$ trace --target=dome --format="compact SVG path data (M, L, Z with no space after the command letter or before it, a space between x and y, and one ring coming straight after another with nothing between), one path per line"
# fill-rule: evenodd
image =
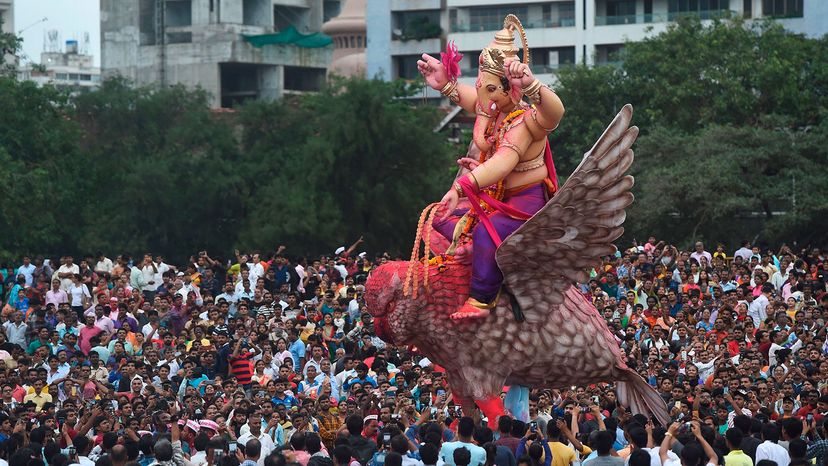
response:
M340 76L360 76L364 77L366 74L366 56L365 51L347 55L332 62L328 69L328 75L334 74Z
M328 69L328 74L334 74L347 77L354 76L365 76L367 67L365 51L366 41L366 21L365 16L366 0L344 0L344 4L339 15L322 25L322 32L332 38L334 45L332 61Z

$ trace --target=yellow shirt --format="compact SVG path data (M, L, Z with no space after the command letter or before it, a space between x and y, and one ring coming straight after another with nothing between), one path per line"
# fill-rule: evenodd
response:
M568 466L572 463L578 460L578 456L573 448L561 442L549 442L548 445L552 454L552 461L551 466Z
M742 450L733 450L724 457L725 466L753 466L753 462L749 456L745 454Z
M52 398L50 394L42 392L39 394L35 393L31 393L27 395L23 398L24 403L31 401L36 405L36 411L39 412L42 410L43 405L47 402L51 402Z

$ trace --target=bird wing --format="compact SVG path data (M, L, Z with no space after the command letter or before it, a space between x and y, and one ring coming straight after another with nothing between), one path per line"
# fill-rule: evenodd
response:
M504 276L506 287L515 297L528 323L540 323L549 318L550 306L563 304L565 290L575 282L586 283L589 278L587 270L597 265L600 257L615 253L614 241L622 235L626 209L633 201L632 189L633 177L625 174L633 160L632 145L638 134L638 128L629 126L632 116L632 106L628 103L620 111L566 182L540 211L504 240L497 251L496 260Z

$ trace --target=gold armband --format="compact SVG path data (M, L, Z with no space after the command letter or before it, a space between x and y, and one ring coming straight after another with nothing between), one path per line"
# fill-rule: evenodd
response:
M523 93L535 104L539 104L541 99L541 89L543 85L539 80L535 79L530 85L523 89Z
M458 196L462 198L464 195L462 188L459 183L455 181L453 184L453 186L458 195Z
M457 81L449 81L440 91L441 94L449 98L455 104L459 103L460 97L459 92L457 89Z

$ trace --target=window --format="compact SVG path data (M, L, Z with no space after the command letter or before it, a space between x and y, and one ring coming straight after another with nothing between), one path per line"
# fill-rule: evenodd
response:
M763 0L763 16L772 17L803 17L803 0Z
M68 75L65 73L56 73L55 78L55 79L60 80L66 80L68 79Z
M140 45L154 45L156 42L156 23L155 0L140 0L139 7L139 27Z
M192 2L190 1L175 0L175 1L170 0L166 2L166 19L165 17L166 26L171 27L184 27L192 25Z
M635 4L636 4L635 0L612 0L607 2L606 6L607 10L607 16L616 16L635 15L636 11Z
M400 56L394 57L396 73L396 78L409 79L417 79L419 76L417 65L417 60L421 57L417 55L408 55L404 56Z
M751 18L752 16L752 0L743 0L743 14L744 18Z
M510 6L501 6L493 7L473 8L469 10L470 31L495 31L501 29L503 24L503 20L507 14L514 14L519 18L528 18L527 12L528 8L526 6L512 5Z
M668 19L673 20L678 16L685 14L693 14L697 15L702 19L710 19L716 17L721 16L725 10L729 10L730 6L730 0L669 0L668 7Z
M341 7L339 0L324 0L323 5L323 22L326 22L333 18L339 16Z
M394 12L392 15L392 40L420 40L434 38L439 38L442 32L440 25L440 10L418 10L416 11L410 11Z
M91 77L92 78L90 74L81 74L80 76L80 80L83 81L91 81Z

